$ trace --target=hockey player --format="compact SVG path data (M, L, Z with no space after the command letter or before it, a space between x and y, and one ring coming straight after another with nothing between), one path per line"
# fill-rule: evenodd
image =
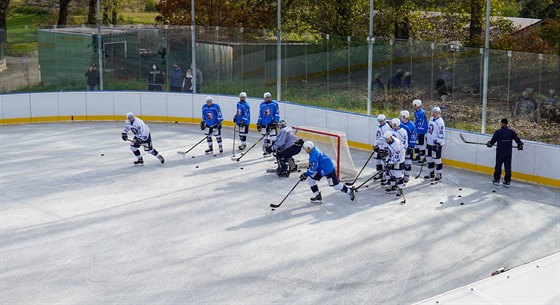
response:
M406 151L408 147L408 142L409 142L408 138L408 134L405 129L401 127L401 120L397 118L393 118L391 121L391 125L393 134L394 137L400 141L403 146L403 149ZM404 168L404 157L403 159L403 170Z
M518 144L517 149L522 151L524 144L513 129L508 128L508 122L507 118L503 118L500 122L501 124L501 128L495 131L491 140L487 142L487 147L492 148L495 143L497 143L495 168L493 176L493 184L498 185L500 180L502 169L502 163L504 166L505 173L503 186L508 187L510 186L511 176L512 146L513 140Z
M277 102L271 99L271 94L268 92L264 92L264 101L260 103L259 115L257 125L257 130L264 136L263 147L263 156L265 157L270 156L269 149L267 149L268 146L272 146L276 140L277 130L277 125L279 121L280 117L280 113L279 108Z
M222 155L223 151L221 134L221 130L222 126L221 123L223 120L221 110L218 104L214 104L212 97L208 96L205 98L206 104L202 106L202 120L200 126L207 138L208 148L205 152L207 154L212 154L213 150L212 135L215 137L219 147L219 153Z
M351 201L355 200L354 190L346 187L345 185L339 183L336 173L335 167L331 159L320 150L310 141L304 141L303 148L309 155L309 169L300 175L300 181L308 180L307 182L315 196L310 199L312 202L321 203L322 199L321 193L318 188L317 183L322 177L326 177L329 185L335 189L349 194Z
M404 180L405 183L409 182L411 171L412 158L414 153L414 149L416 145L416 128L414 123L409 120L410 113L406 109L400 112L401 128L407 132L408 140L408 145L406 149L405 155L405 159L404 168L405 169Z
M432 118L429 120L428 131L426 135L428 168L430 173L423 178L428 179L436 178L433 180L438 183L442 178L442 169L443 167L441 158L442 152L442 148L445 143L445 125L443 120L441 117L441 111L439 107L433 107L431 111ZM435 176L434 173L434 166L435 168Z
M277 175L281 177L289 177L290 172L298 170L293 157L301 152L302 146L304 141L296 136L292 128L286 124L285 120L280 120L278 126L280 129L276 141L273 146L268 148L275 152L278 166Z
M383 138L383 134L387 131L391 131L391 127L389 125L386 121L386 116L383 114L378 114L377 119L379 125L377 129L376 136L376 141L374 149L382 150L386 149L386 143ZM374 156L376 164L376 171L384 171L384 165L383 161L380 157L380 154L375 154ZM388 184L386 176L383 174L373 179L376 180L381 179L381 184L384 185Z
M417 138L415 150L416 155L416 159L420 164L426 161L425 157L426 151L425 141L428 125L426 114L422 107L422 101L418 99L414 99L412 103L414 108L414 124L416 128L416 132Z
M239 137L241 144L238 148L242 152L246 147L246 138L248 133L250 122L250 105L246 101L247 96L246 92L241 92L239 95L239 100L237 104L237 110L236 114L233 119L234 125L237 125L233 127L238 129Z
M390 176L389 180L390 184L385 191L388 194L394 192L396 189L397 193L396 196L399 197L403 194L402 190L403 186L403 174L405 153L405 149L402 142L397 138L394 133L390 131L386 131L383 136L383 138L387 144L387 148L389 152L388 161L388 165Z
M128 132L131 131L134 135L130 148L133 153L137 159L134 164L138 165L142 165L144 162L140 151L139 150L140 146L143 146L145 152L153 155L159 159L162 165L165 161L165 160L152 145L152 141L150 131L148 126L140 119L135 117L131 111L126 114L126 119L124 128L122 133L122 137L123 141L128 141Z

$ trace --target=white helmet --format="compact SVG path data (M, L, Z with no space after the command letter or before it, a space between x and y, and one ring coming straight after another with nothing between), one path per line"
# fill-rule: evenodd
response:
M391 120L391 124L393 127L394 128L400 127L401 122L400 119L396 118L394 118Z
M386 140L392 137L393 133L392 132L388 130L389 131L385 131L383 135L383 138Z
M408 119L410 115L409 111L405 110L404 110L400 112L400 117L406 119Z
M386 118L387 117L383 114L379 114L377 117L377 121L380 122L385 120Z
M307 150L308 149L313 149L314 145L315 144L311 141L305 141L303 145L303 148Z
M414 99L412 103L414 107L418 107L422 106L422 101L418 99Z
M126 118L129 120L135 117L133 113L132 112L128 112L126 115Z
M208 102L210 101L211 103L213 100L211 96L206 96L205 101Z
M271 96L270 92L265 92L263 97L265 98L270 97L271 97Z
M431 111L431 113L436 113L436 111L439 115L441 112L441 111L440 107L436 107L438 106L434 107L433 107Z
M240 98L246 98L247 96L246 92L241 92L239 95Z

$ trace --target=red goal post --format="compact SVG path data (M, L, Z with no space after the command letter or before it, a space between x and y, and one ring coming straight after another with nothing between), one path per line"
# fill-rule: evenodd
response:
M358 172L355 167L352 159L345 132L325 128L306 126L292 126L292 128L301 139L313 141L315 145L319 147L325 154L335 161L337 176L340 181L345 180L350 180L356 177Z

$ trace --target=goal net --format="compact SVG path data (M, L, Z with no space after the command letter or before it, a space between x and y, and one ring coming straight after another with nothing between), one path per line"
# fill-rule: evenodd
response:
M349 180L353 179L357 176L358 172L353 162L345 132L330 129L306 126L292 126L298 137L299 137L305 140L310 140L324 153L331 158L335 164L338 177L340 181Z

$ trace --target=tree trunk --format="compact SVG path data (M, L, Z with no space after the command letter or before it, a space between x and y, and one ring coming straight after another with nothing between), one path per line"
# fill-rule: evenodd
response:
M484 7L482 3L483 0L471 0L471 14L469 30L469 46L474 47L481 46L482 36L482 12Z
M0 30L3 30L3 33L0 33L0 43L7 43L7 14L8 9L10 0L0 0Z
M72 0L60 0L59 3L59 16L57 24L59 26L64 26L67 24L68 12L68 8L71 1Z
M87 24L92 25L96 24L96 7L97 1L95 0L89 0L89 8L87 18Z

